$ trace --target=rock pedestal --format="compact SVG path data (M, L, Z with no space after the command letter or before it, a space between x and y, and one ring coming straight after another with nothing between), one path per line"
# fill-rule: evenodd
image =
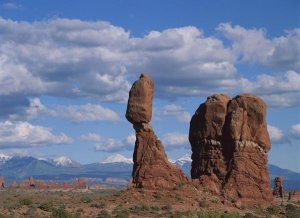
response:
M183 184L188 182L187 178L181 170L169 162L162 144L158 139L149 123L152 116L152 101L154 89L154 85L152 80L146 74L142 74L139 79L133 85L130 91L129 96L126 115L127 120L132 123L136 133L136 139L133 157L134 165L132 174L134 187L139 188L161 188L170 189L174 188L179 184Z
M4 189L5 187L5 180L3 176L0 176L0 189Z
M240 202L243 204L259 204L268 205L272 200L272 194L269 187L270 181L267 166L267 153L270 148L270 141L265 118L266 116L266 106L262 99L254 95L248 94L244 94L238 96L231 100L226 95L215 95L208 97L206 102L200 105L191 120L190 125L189 139L192 147L192 162L191 177L205 188L217 194L220 194L232 202Z
M279 197L282 198L283 196L283 178L281 177L275 177L274 182L273 194L275 197Z

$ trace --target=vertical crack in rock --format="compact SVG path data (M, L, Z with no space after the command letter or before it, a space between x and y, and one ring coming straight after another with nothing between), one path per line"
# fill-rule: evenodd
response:
M155 134L149 122L151 121L152 113L152 101L154 89L153 81L145 74L141 74L140 79L135 82L130 90L126 114L127 120L132 123L136 133L136 139L133 157L134 165L132 174L134 187L141 188L163 188L172 189L178 184L183 184L188 182L187 178L179 168L169 162L162 144Z
M206 102L201 104L191 119L190 126L189 138L192 148L192 164L191 175L195 182L214 193L222 195L233 202L239 202L245 204L269 204L272 200L272 194L269 187L270 181L267 165L267 153L271 146L266 123L266 106L262 99L254 95L248 94L239 95L231 100L225 95L218 94L208 97Z

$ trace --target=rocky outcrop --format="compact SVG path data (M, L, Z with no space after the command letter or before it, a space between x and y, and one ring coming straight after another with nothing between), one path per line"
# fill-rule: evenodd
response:
M17 181L13 181L11 184L10 188L13 189L19 188L18 187L18 186L16 182Z
M5 180L3 176L0 176L0 189L4 189L5 187Z
M272 200L272 194L269 187L270 181L267 166L267 153L271 147L266 122L266 106L262 99L254 95L248 94L239 95L231 100L228 96L219 94L208 97L205 103L201 104L191 119L190 126L189 138L192 148L192 163L191 176L194 181L214 193L222 195L229 200L243 204L269 204Z
M274 182L273 194L274 196L282 198L283 196L283 178L281 177L275 177Z
M20 182L19 187L15 181L12 183L11 188L14 189L18 188L21 189L61 189L65 190L70 189L84 189L87 187L87 183L85 179L84 178L80 178L75 181L76 182L70 183L66 182L62 183L59 183L52 181L37 180L32 177L30 177L26 180L24 180Z
M139 80L134 83L130 91L129 96L126 115L127 120L132 123L136 133L136 139L133 157L134 165L132 174L134 187L141 188L163 188L170 189L174 188L179 184L183 184L188 182L187 178L181 170L169 162L162 144L158 139L149 123L152 116L152 100L154 89L154 85L152 80L146 74L142 74Z
M76 180L74 184L74 188L77 189L84 189L87 187L86 180L84 178L80 178Z
M147 74L141 74L140 78L133 85L129 93L129 97L127 107L126 116L127 120L133 124L138 123L148 123L151 121L152 115L152 101L154 90L154 84Z

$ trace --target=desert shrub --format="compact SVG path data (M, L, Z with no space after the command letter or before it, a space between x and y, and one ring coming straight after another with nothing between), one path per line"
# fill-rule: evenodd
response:
M53 201L49 201L41 203L41 204L37 207L44 211L51 212L54 206L54 205Z
M87 196L83 196L82 198L81 196L81 202L84 203L91 203L92 201L92 199L91 198Z
M57 208L53 208L52 212L52 216L50 217L55 218L70 218L72 217L70 213L67 211L66 211L64 207L61 207Z
M12 218L14 217L10 215L6 215L0 214L0 218Z
M112 217L107 210L101 210L97 217L98 218L111 218Z
M267 213L269 213L271 215L275 215L279 213L280 211L280 207L276 206L272 206L272 207L267 208Z
M205 200L201 200L200 202L199 200L199 205L201 208L205 208L207 205L207 201Z
M134 213L138 213L136 214L144 212L148 212L150 211L150 207L149 206L145 204L140 204L142 205L135 205L135 206L131 208L131 212Z
M154 191L153 196L156 200L160 200L162 197L160 192L155 192Z
M300 208L294 205L290 204L286 205L286 217L289 218L300 218Z
M182 183L177 183L174 189L175 190L179 190L185 185Z
M162 210L163 210L170 213L171 211L172 213L172 206L169 204L168 204L164 206L163 205Z
M113 215L118 218L128 218L130 214L128 210L119 206L115 208L114 209L112 212Z
M91 208L92 207L100 209L104 209L106 206L107 205L103 202L99 202L101 203L97 203L91 204Z
M235 212L229 213L220 212L216 211L201 211L197 213L198 217L205 218L238 218L240 217L239 213Z
M253 215L254 214L247 212L249 213L247 213L242 217L247 218L259 218L257 216Z
M27 198L23 198L25 199L22 199L18 202L22 205L24 205L29 206L33 204L31 203L33 203L31 199Z
M194 212L190 211L175 211L175 212L168 215L168 218L192 218L197 217Z

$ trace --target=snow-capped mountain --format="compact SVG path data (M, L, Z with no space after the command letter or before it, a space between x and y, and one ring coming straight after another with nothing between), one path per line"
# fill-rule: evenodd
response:
M105 164L110 163L120 163L133 164L133 162L132 158L127 158L120 154L115 154L113 155L112 155L108 157L99 163Z
M60 156L58 157L57 157L53 159L52 158L52 162L56 165L54 166L65 167L76 167L81 165L77 162L73 160L66 156Z
M185 154L185 155L179 158L175 161L175 164L181 166L181 168L184 164L188 163L189 165L192 161L191 156L190 154Z
M11 159L12 157L13 156L9 156L5 154L1 153L0 154L0 165L3 164L7 161Z

